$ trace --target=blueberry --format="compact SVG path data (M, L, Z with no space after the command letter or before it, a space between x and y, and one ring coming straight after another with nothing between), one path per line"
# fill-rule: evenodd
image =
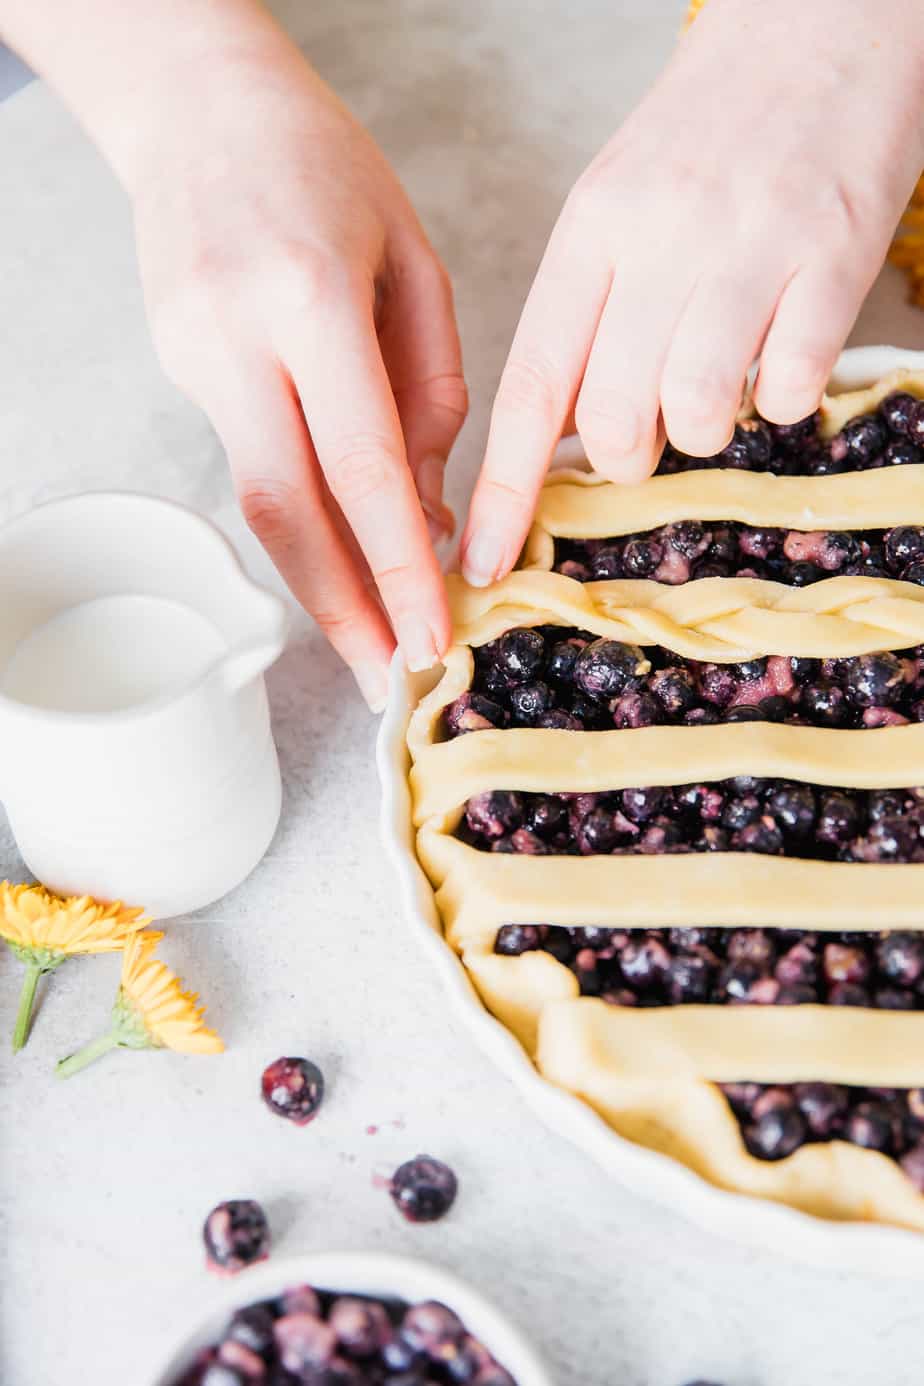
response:
M627 578L636 579L648 579L652 577L663 559L663 547L653 536L630 539L624 549L622 557L623 570Z
M902 465L915 465L924 462L924 450L920 445L907 440L892 441L887 447L883 455L885 465L889 466Z
M465 1333L464 1326L456 1314L446 1306L436 1301L424 1301L408 1309L400 1325L400 1335L412 1348L438 1361L443 1349L461 1341Z
M340 1347L352 1357L367 1358L376 1354L392 1335L391 1325L384 1308L380 1303L371 1300L344 1296L333 1301L328 1314L328 1322L335 1333Z
M523 724L532 724L543 714L551 709L554 699L552 692L546 683L537 680L515 686L510 695L510 703L515 722Z
M848 1116L844 1128L845 1139L854 1144L864 1148L887 1152L892 1150L894 1139L892 1113L885 1104L873 1101L860 1102Z
M629 683L645 671L645 663L638 648L612 640L598 639L581 651L575 664L574 677L576 685L589 697L598 701L608 701L623 692Z
M592 575L590 569L580 562L568 558L556 564L556 571L573 580L582 583L589 581Z
M878 943L876 951L877 965L882 976L889 981L905 986L912 986L919 982L924 974L924 934L896 931L885 935Z
M713 706L701 706L692 709L683 715L683 723L688 726L713 725L720 723L722 719L720 712Z
M726 707L738 691L738 683L732 667L727 665L705 664L700 671L700 687L702 696L708 701L720 707Z
M575 663L580 652L585 646L587 642L578 638L573 637L554 644L549 657L547 669L547 676L554 681L567 683L571 681L573 675Z
M735 850L759 853L769 855L781 855L784 849L783 836L773 819L766 815L755 822L750 823L734 834L732 844Z
M246 1377L234 1368L220 1361L214 1361L207 1366L203 1375L198 1380L199 1386L248 1386L248 1381Z
M300 1126L308 1124L317 1114L321 1106L324 1094L324 1079L321 1070L312 1062L303 1058L290 1057L277 1059L264 1070L261 1080L261 1091L264 1102L271 1111L290 1120Z
M530 799L526 813L526 825L541 836L550 837L567 828L567 809L564 801L560 798L544 795L537 795Z
M839 982L862 983L867 980L870 970L869 958L860 946L829 941L824 948L822 958L822 966L825 979L831 985Z
M743 420L736 426L733 439L720 455L723 465L758 471L764 470L769 462L772 448L772 436L768 425L760 419Z
M806 467L807 474L812 476L831 475L842 473L847 470L847 460L846 447L836 450L830 445L812 454L808 459ZM843 439L834 439L835 443L843 444Z
M805 1142L808 1132L806 1122L797 1106L773 1107L746 1127L743 1134L748 1151L758 1159L773 1161L785 1158L791 1154Z
M658 671L649 678L648 685L651 692L658 700L669 716L679 716L690 710L697 701L696 689L691 673L683 667L668 667Z
M884 551L886 563L893 573L900 573L912 562L924 557L924 527L907 525L893 528L887 531L884 537Z
M230 1200L219 1204L210 1212L203 1227L203 1238L210 1267L225 1272L234 1273L255 1262L267 1258L270 1236L266 1217L258 1202L251 1200Z
M317 1293L310 1285L304 1284L291 1286L282 1292L276 1303L276 1315L282 1317L293 1314L302 1313L318 1316L321 1314L321 1304Z
M814 793L808 785L784 784L771 793L766 802L767 810L785 833L798 838L807 836L815 829L816 807Z
M722 825L731 831L736 832L754 822L760 817L761 811L760 803L755 795L734 796L727 801L722 816Z
M662 724L666 718L662 705L651 695L644 692L626 692L612 703L612 724L618 729L635 729Z
M575 839L579 851L584 855L609 853L618 844L620 837L612 812L602 807L597 807L589 812L579 823L575 832Z
M684 521L667 526L665 536L669 544L684 557L693 560L699 558L708 548L711 541L711 533L705 529L703 525L696 521Z
M715 963L702 953L679 953L671 958L668 971L668 992L672 1004L697 1003L704 1003L709 1000L715 968Z
M581 720L572 713L568 713L561 709L554 708L538 716L535 724L538 728L577 731L584 730L584 726Z
M447 726L452 736L493 727L503 727L507 720L507 714L503 707L493 700L476 693L466 692L449 705L445 714Z
M837 982L830 987L827 997L827 1004L833 1006L849 1006L869 1008L871 1004L870 993L866 987L856 983L844 982Z
M406 1381L408 1386L427 1386L424 1377L413 1370L422 1360L421 1352L404 1339L399 1333L384 1346L381 1353L382 1363L389 1373L401 1375L389 1375L386 1379L390 1386L396 1386L396 1382Z
M766 719L760 707L752 704L742 703L726 710L724 721L729 723L762 721Z
M775 948L765 931L758 929L739 929L731 932L726 941L726 954L730 961L751 963L763 969L770 965L775 956Z
M528 629L514 629L507 632L499 639L495 658L497 666L506 677L511 684L529 682L540 672L545 661L546 650L543 636L539 631Z
M473 832L489 839L499 838L519 827L523 823L524 807L522 796L518 792L501 790L484 792L473 796L466 803L466 821Z
M819 660L811 658L793 656L790 660L790 667L794 681L798 684L809 683L818 677L821 665Z
M823 795L820 800L816 832L817 840L832 846L843 846L858 832L860 825L860 815L856 800L851 796L838 791L832 791Z
M826 576L825 572L815 564L804 561L790 563L786 571L788 583L795 587L804 587L813 584Z
M238 1310L233 1316L225 1333L226 1338L267 1359L273 1348L275 1316L267 1305L255 1304Z
M801 690L800 706L806 717L814 724L821 726L841 727L847 719L849 712L843 690L828 683L809 684Z
M906 799L902 792L893 790L870 791L867 801L867 811L870 822L877 822L883 818L898 815L905 811Z
M841 435L846 445L848 459L854 467L861 468L869 466L884 449L889 440L887 432L880 419L873 415L866 415L851 421L844 428Z
M819 1082L808 1082L795 1085L793 1091L800 1110L813 1137L818 1140L830 1140L839 1133L848 1109L848 1098L846 1089L842 1086Z
M924 445L924 401L916 400L914 404L909 410L907 434L911 441L919 445Z
M756 559L766 559L779 552L782 542L782 537L780 529L770 529L747 526L741 528L738 537L739 549L746 557Z
M428 1155L419 1155L400 1166L393 1176L390 1187L391 1197L406 1219L413 1222L428 1222L440 1219L448 1212L456 1197L458 1186L457 1179L451 1168L442 1162Z
M776 979L771 978L764 967L756 962L743 960L727 964L720 974L717 989L720 996L729 1004L752 1004L767 999L772 1003L779 989L779 985Z
M767 673L768 663L767 657L761 657L738 663L735 667L738 677L746 683L762 680Z
M665 795L664 790L657 787L638 787L623 789L620 798L623 812L632 821L638 823L647 822L661 810Z
M908 565L901 574L902 580L915 583L919 585L924 585L924 559L918 559Z
M652 937L645 937L639 940L634 939L630 941L620 954L620 965L627 984L634 990L644 992L661 987L669 974L671 963L671 955L662 942Z
M905 988L892 986L877 988L873 1000L874 1008L890 1010L907 1011L918 1009L918 1003L913 992Z
M329 1367L336 1354L337 1339L333 1328L318 1316L304 1312L297 1312L282 1317L276 1320L274 1331L280 1365L299 1379L307 1379L310 1372Z
M815 986L818 976L818 960L813 936L804 936L788 947L777 960L774 969L774 976L783 986Z
M881 416L892 433L904 437L908 435L913 411L916 403L915 397L908 392L900 391L895 391L886 396L881 402L879 407Z
M539 926L526 924L524 925L504 925L499 928L495 940L494 951L498 954L509 956L518 956L525 952L534 950L542 946L542 937Z
M820 416L817 411L793 424L771 424L770 428L772 439L777 446L786 451L794 451L803 448L816 438Z
M597 580L611 580L621 577L623 567L621 550L617 547L611 545L601 547L593 556L590 569L592 579Z

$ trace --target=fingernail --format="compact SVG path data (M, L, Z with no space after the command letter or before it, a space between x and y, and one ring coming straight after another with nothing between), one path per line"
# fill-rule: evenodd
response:
M466 579L472 586L481 587L486 586L495 580L503 564L505 551L505 546L500 537L487 531L479 531L471 539L463 557L463 573Z
M396 619L395 632L409 671L418 672L432 668L438 660L438 654L432 630L425 620L416 613L408 613Z
M371 711L376 714L382 712L387 702L388 692L388 667L378 663L362 661L352 666L352 671L361 692Z

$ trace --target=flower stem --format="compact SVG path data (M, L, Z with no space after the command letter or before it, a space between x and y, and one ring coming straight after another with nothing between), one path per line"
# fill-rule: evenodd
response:
M37 985L44 969L33 961L27 963L20 994L20 998L13 1038L13 1052L18 1052L25 1046L29 1031Z
M87 1044L70 1056L56 1063L56 1073L58 1077L65 1078L73 1075L119 1045L119 1040L116 1034L110 1031Z

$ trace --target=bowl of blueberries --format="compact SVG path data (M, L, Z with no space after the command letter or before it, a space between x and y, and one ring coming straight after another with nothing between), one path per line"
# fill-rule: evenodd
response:
M311 1254L252 1267L222 1284L144 1386L553 1386L552 1380L530 1343L480 1292L443 1270L414 1259L375 1253L345 1252Z

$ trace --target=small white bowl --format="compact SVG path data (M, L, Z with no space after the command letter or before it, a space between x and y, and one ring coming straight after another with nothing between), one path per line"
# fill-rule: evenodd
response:
M199 1351L217 1342L230 1316L241 1307L277 1296L290 1286L305 1284L335 1292L401 1299L411 1304L430 1299L440 1301L456 1313L468 1329L512 1375L519 1386L554 1386L552 1379L525 1337L478 1291L449 1272L415 1259L376 1253L344 1252L311 1254L274 1260L247 1270L204 1295L194 1323L153 1373L142 1378L142 1386L172 1386L194 1365Z

